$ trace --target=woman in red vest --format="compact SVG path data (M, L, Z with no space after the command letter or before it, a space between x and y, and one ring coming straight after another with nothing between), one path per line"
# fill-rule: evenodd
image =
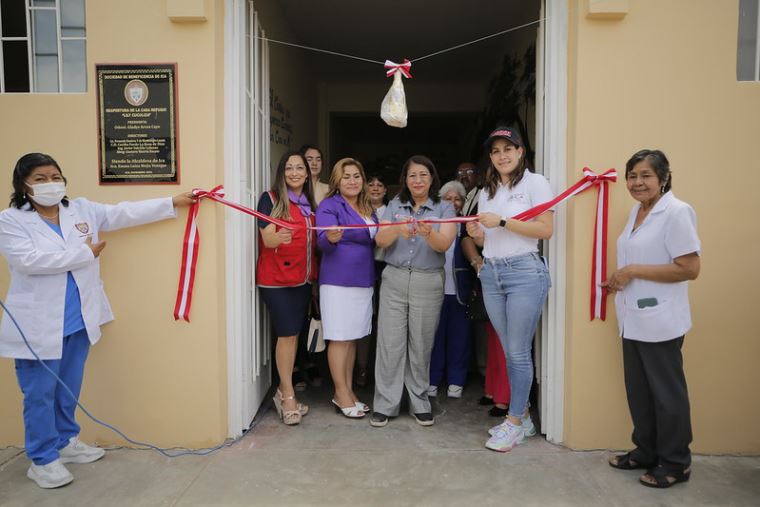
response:
M308 406L296 401L292 377L297 348L297 338L307 314L312 295L312 283L317 280L316 233L306 227L314 225L315 204L306 160L298 151L288 151L280 160L271 190L262 194L257 207L258 211L275 218L292 223L293 229L281 227L259 218L259 253L256 270L257 285L268 309L277 335L275 354L280 383L273 400L279 416L286 425L293 425L300 423L302 417L308 413Z

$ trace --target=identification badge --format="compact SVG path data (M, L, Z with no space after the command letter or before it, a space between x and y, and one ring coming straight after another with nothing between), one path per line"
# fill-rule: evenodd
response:
M641 309L649 307L654 307L658 305L658 301L657 298L651 297L650 298L646 298L638 299L637 301L637 305L639 309Z

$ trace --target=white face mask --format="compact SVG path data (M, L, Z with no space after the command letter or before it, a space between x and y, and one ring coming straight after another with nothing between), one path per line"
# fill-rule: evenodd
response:
M34 194L28 194L29 199L42 206L53 206L59 204L65 195L66 191L65 183L61 182L52 182L50 183L46 183L30 185L29 186Z

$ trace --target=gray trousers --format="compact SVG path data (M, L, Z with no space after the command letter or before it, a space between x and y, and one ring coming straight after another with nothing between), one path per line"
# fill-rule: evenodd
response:
M444 272L423 272L387 265L383 272L380 294L375 375L375 392L373 404L374 411L390 416L398 415L404 387L408 390L411 413L431 413L431 407L427 394L431 355L444 294Z

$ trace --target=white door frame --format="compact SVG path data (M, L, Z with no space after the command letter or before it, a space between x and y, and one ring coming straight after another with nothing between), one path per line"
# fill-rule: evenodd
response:
M537 69L537 79L543 82L543 103L537 96L538 146L537 161L543 164L544 173L557 193L566 187L567 63L568 0L542 0L546 19L540 28L543 32L543 69ZM541 362L540 366L542 389L541 403L542 427L548 441L562 444L564 437L566 258L566 213L555 213L554 236L547 244L545 253L549 260L552 285L548 297L548 308L542 325ZM228 436L239 436L250 421L247 414L250 410L244 379L252 366L250 352L245 354L246 347L242 319L242 312L251 311L240 298L245 281L239 273L245 250L237 233L241 220L251 220L232 210L227 210L225 216L225 233L228 400ZM225 183L229 199L240 202L239 185L245 157L246 130L245 103L245 22L245 0L226 0L224 34L224 145ZM260 334L261 327L254 322L255 333Z
M269 166L268 47L255 37L258 24L252 6L247 10L248 0L225 0L224 45L224 184L227 198L234 202L253 204L258 191L269 185ZM255 225L251 217L225 207L225 230L227 359L228 437L239 436L249 425L271 383L269 368L269 319L262 313L255 289L255 271L253 265L256 246ZM255 55L262 59L263 75L256 74L257 66L252 66ZM246 28L251 29L250 38L246 41ZM261 79L258 89L253 83L256 79ZM255 91L252 95L248 89L249 82Z
M557 194L567 187L566 148L567 106L567 56L568 0L544 0L543 11L546 19L538 30L544 34L543 40L539 41L538 54L543 53L543 68L537 69L537 85L543 81L543 103L537 96L537 116L542 128L537 128L540 150L537 157L543 165L544 173ZM554 233L552 239L545 244L552 284L548 297L546 316L542 321L540 352L541 356L540 370L542 387L541 398L542 429L548 441L558 444L564 442L565 339L567 225L566 212L555 213Z

